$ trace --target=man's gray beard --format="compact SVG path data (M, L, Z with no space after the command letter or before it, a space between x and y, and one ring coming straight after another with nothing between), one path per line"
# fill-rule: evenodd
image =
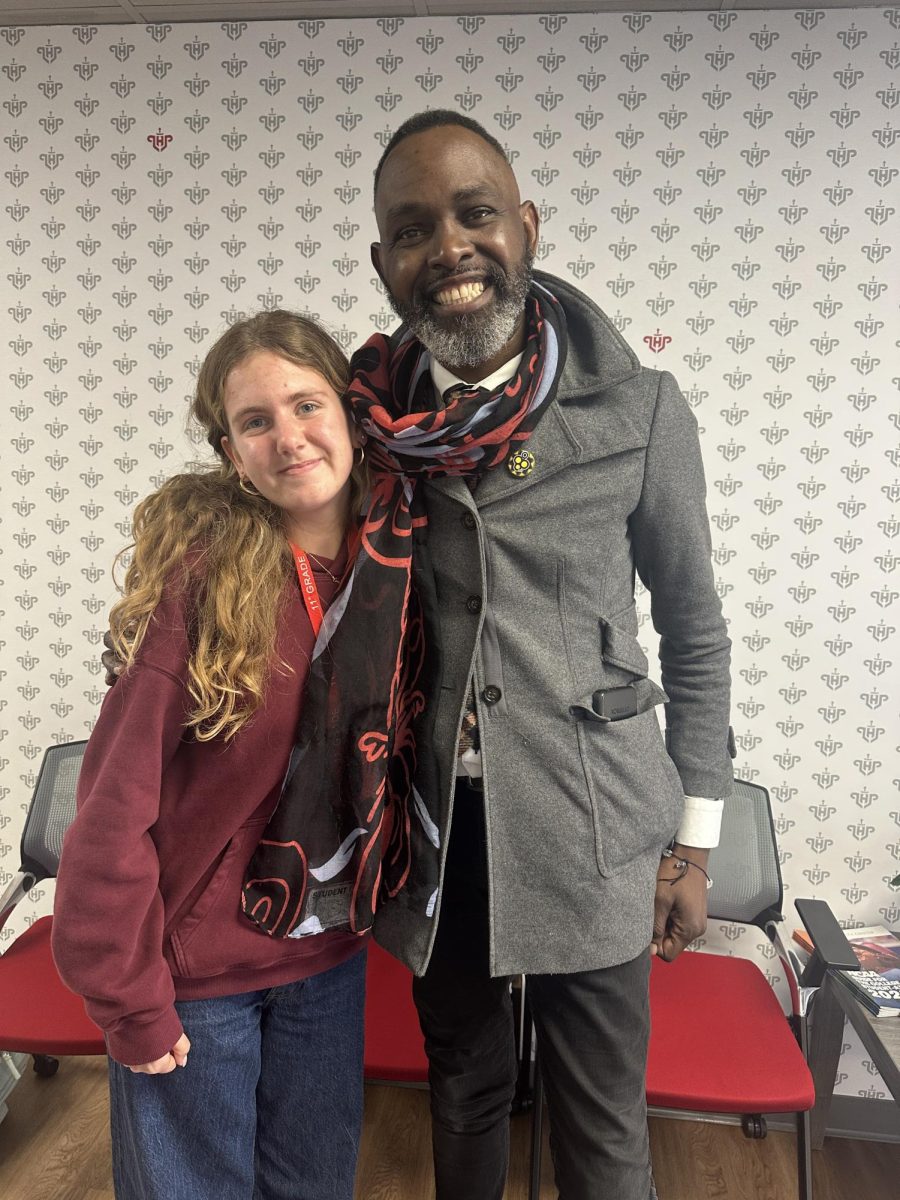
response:
M450 368L473 368L489 360L508 343L522 314L532 280L533 255L529 254L516 271L505 274L497 270L489 274L484 280L494 288L494 302L485 310L462 315L454 319L451 326L441 323L434 318L428 304L416 302L400 302L389 296L390 303L396 313L441 365Z

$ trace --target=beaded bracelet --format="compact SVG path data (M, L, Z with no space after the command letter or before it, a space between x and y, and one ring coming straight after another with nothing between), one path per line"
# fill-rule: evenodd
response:
M671 858L678 873L675 877L668 881L670 885L673 885L685 876L689 867L693 867L701 872L705 876L707 890L712 888L713 882L709 875L703 867L693 861L676 854L671 845L662 851L662 858Z

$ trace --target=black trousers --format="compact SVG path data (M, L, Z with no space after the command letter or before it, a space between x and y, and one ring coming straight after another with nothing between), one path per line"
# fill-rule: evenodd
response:
M484 817L481 794L461 781L457 786L438 930L433 955L425 976L414 981L414 994L429 1056L434 1157L437 1200L502 1200L509 1152L509 1115L517 1070L509 980L490 978L488 963L488 901ZM649 954L645 952L631 962L611 968L571 974L529 976L527 986L534 1016L549 1111L551 1148L560 1200L648 1200L652 1195L646 1115L645 1080L649 1019L648 1000Z

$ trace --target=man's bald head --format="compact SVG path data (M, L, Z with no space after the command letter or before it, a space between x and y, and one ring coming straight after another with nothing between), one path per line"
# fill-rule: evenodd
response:
M498 154L507 165L511 166L504 147L476 121L454 110L435 109L421 112L409 118L398 127L387 144L377 164L374 176L374 190L376 194L384 165L388 157L397 146L409 137L427 130L447 126L458 126L475 134L479 137Z

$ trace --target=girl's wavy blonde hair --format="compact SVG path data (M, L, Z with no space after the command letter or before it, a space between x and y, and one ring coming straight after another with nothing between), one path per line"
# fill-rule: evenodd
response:
M283 530L281 511L264 498L241 490L236 470L222 449L221 438L229 433L224 408L225 384L232 369L257 352L268 351L317 372L342 396L349 380L349 363L337 343L313 321L284 310L263 312L232 325L209 351L199 373L189 415L201 425L219 460L216 464L192 464L186 473L175 476L138 505L133 516L133 544L121 552L115 563L131 552L120 599L111 610L110 627L115 651L127 666L133 662L166 587L189 589L190 601L187 611L191 647L187 684L194 705L186 725L200 741L222 735L229 740L252 716L262 700L269 671L275 666L276 637L280 605L293 562ZM351 476L351 512L359 512L367 489L365 466L354 466Z

